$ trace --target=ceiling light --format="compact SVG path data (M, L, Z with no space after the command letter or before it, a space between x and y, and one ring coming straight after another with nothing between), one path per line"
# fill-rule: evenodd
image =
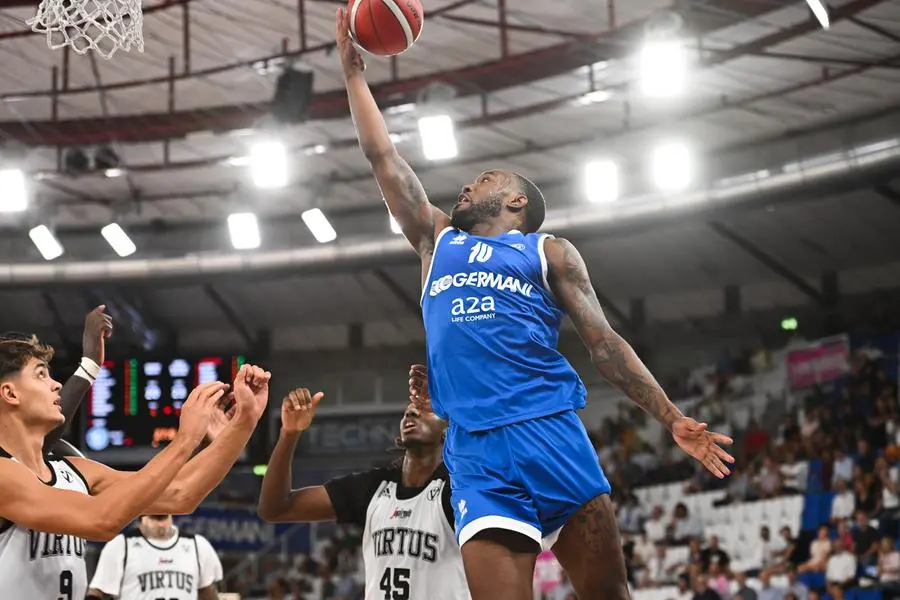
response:
M109 170L118 168L121 163L120 157L118 155L110 146L104 146L97 149L94 155L94 165L97 170Z
M44 259L49 261L60 257L64 252L63 247L51 231L46 225L40 225L33 228L29 231L29 236Z
M228 216L227 222L232 244L235 249L239 250L254 249L259 247L261 243L261 238L256 215L252 213L235 213Z
M20 169L4 169L0 171L0 212L6 213L13 212L20 212L26 210L28 203L28 199L25 175Z
M605 203L615 201L619 195L619 185L618 168L616 164L609 160L597 160L589 162L585 167L584 180L586 197L593 203Z
M657 40L646 40L640 54L640 89L646 95L652 97L669 97L679 95L684 89L686 77L686 57L685 50L681 41L676 39Z
M693 179L693 168L691 152L687 146L680 142L666 142L657 146L651 153L651 172L654 182L662 191L671 192L680 192L687 188Z
M114 251L121 257L128 257L136 251L136 246L131 239L120 225L116 223L111 223L101 228L101 234Z
M830 27L830 20L827 6L820 0L806 0L808 5L816 19L817 19L823 29L828 30Z
M108 178L116 178L121 176L124 174L124 170L120 168L110 168L105 170L104 175Z
M434 161L455 158L458 153L458 149L454 131L453 120L447 115L436 115L419 118L418 126L424 155L426 159Z
M612 97L612 93L607 90L595 90L586 93L575 100L577 105L588 105L602 103L607 101Z
M286 148L281 142L275 141L257 142L251 147L250 156L250 166L254 183L258 187L262 189L284 188L288 181L288 160Z
M323 212L318 208L314 208L306 211L301 214L301 218L315 238L320 243L329 243L337 238L336 232Z

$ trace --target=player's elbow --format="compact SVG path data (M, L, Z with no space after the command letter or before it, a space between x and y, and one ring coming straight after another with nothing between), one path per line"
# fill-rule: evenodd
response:
M261 498L257 508L257 514L259 518L268 523L279 523L284 521L284 512L281 506L275 506L275 503L265 501Z

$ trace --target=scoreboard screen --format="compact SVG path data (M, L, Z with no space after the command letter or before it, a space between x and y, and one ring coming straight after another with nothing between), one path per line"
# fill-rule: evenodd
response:
M182 406L192 389L198 385L215 381L231 383L245 360L243 356L214 356L195 359L182 358L156 359L135 358L105 361L86 401L87 413L85 421L84 447L90 454L113 450L157 448L172 440L177 430Z

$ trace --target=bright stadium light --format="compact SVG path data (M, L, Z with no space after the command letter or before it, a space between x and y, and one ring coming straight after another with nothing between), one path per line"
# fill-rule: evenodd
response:
M136 246L129 236L118 223L111 223L101 228L101 234L114 251L121 257L128 257L136 251Z
M261 243L260 232L256 215L252 213L234 213L229 216L227 221L232 244L235 249L240 250L254 249L259 247Z
M399 224L393 216L394 215L389 215L390 228L393 234L401 234L402 230Z
M820 0L806 0L808 5L816 19L817 19L823 29L828 30L830 27L830 20L827 6Z
M301 218L315 238L320 243L327 243L333 241L337 238L337 234L325 215L319 208L314 208L306 211L301 214Z
M640 88L645 95L651 97L672 97L682 93L685 86L687 66L686 54L682 41L675 39L650 39L645 42L640 54Z
M60 257L64 252L62 245L46 225L40 225L33 228L29 231L29 236L32 241L44 259L50 261Z
M24 173L19 169L4 169L0 171L0 212L6 213L13 212L22 212L27 208L28 200L26 182Z
M651 174L654 182L660 190L667 192L679 192L684 190L690 185L694 176L691 152L686 144L679 142L664 142L654 148L650 156L651 164Z
M617 165L612 160L594 160L585 165L584 176L585 193L589 201L593 203L606 203L615 201L619 195L619 178Z
M251 147L250 154L250 166L253 180L256 186L262 189L284 188L288 181L288 157L286 147L279 141L266 141L258 142Z
M418 125L423 151L426 159L434 161L455 158L458 153L458 149L454 131L453 120L447 115L436 115L419 118Z

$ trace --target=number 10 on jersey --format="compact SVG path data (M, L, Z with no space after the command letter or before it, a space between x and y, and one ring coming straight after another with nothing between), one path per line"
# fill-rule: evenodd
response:
M410 585L409 581L411 572L409 568L385 568L384 573L380 581L380 590L384 592L384 600L410 600Z

